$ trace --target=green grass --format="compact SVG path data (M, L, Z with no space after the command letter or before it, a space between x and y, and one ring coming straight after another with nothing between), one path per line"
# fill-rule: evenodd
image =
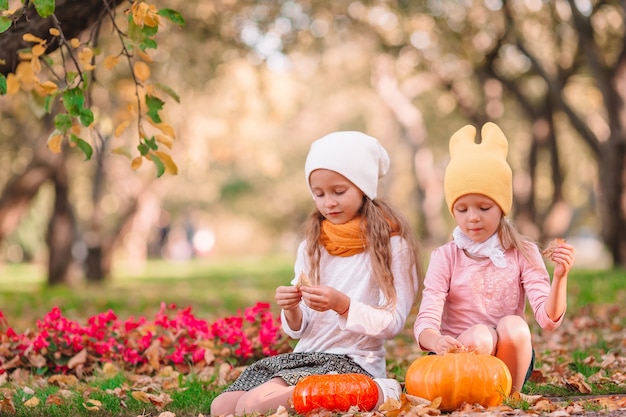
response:
M180 264L163 261L149 261L142 273L129 273L122 269L116 270L113 278L101 286L78 285L71 288L47 288L40 268L29 265L3 265L0 270L0 309L16 331L25 331L53 307L59 306L66 317L83 322L90 316L111 309L122 319L141 316L152 318L162 302L183 307L191 306L197 317L210 320L232 314L259 301L271 302L273 311L278 312L274 304L274 292L277 285L287 285L293 274L291 256L266 259L207 261L197 260ZM111 378L91 375L75 387L63 387L38 383L36 378L11 381L0 386L0 401L5 396L12 396L17 416L88 416L92 417L119 416L127 417L143 415L158 416L161 410L152 404L143 403L132 396L133 391L142 388L128 375L121 373ZM614 307L624 305L626 290L623 284L624 271L585 271L573 270L569 279L567 320L583 317L594 319L602 314L612 319L616 326L624 326L626 322L623 309ZM220 391L215 382L216 376L177 375L178 388L167 392L172 401L165 409L179 416L208 415L211 401ZM556 359L563 365L588 377L600 371L598 364L602 362L602 355L614 348L614 342L599 336L595 342L582 348L573 348L564 357ZM402 383L408 366L417 353L411 351L413 340L411 330L416 311L407 320L407 330L393 341L394 348L387 350L406 353L389 359L389 372ZM577 394L563 385L528 383L523 390L526 394L556 397L565 397ZM608 383L600 385L591 383L594 394L626 392L624 388ZM59 393L62 388L70 392L71 400L60 406L46 404L47 399ZM29 409L23 402L32 395L25 391L28 386L41 401L38 406ZM101 401L100 410L88 410L88 399ZM521 401L515 408L524 409L525 405ZM596 358L589 365L588 357ZM545 355L556 356L546 350Z
M140 416L157 415L164 410L172 412L177 416L197 416L201 414L208 415L211 403L216 394L209 381L204 381L193 375L173 375L177 388L165 395L166 404L162 404L142 401L140 396L134 397L132 392L151 393L158 396L149 386L138 389L132 389L133 382L121 373L109 378L99 378L87 383L80 383L64 388L57 386L49 385L33 390L26 388L18 388L13 395L13 403L15 407L15 414L10 414L19 417L54 417L79 416L89 417L120 416ZM48 403L50 398L64 399L58 403ZM39 404L34 404L30 400L33 396L37 398ZM4 399L7 394L6 390L0 396L0 400ZM4 409L0 409L0 415L5 415Z
M191 306L197 316L208 320L233 314L238 310L254 305L258 300L273 303L275 288L279 285L288 285L293 273L292 258L278 258L254 259L234 261L210 261L196 260L186 263L174 263L161 260L149 262L141 273L131 273L120 270L115 272L114 277L100 286L82 284L71 287L45 287L45 276L40 274L37 279L27 278L28 274L37 270L30 265L16 266L4 266L0 278L0 309L15 329L21 331L33 326L36 321L57 305L69 319L80 320L111 309L122 319L132 316L154 317L162 302L183 307Z

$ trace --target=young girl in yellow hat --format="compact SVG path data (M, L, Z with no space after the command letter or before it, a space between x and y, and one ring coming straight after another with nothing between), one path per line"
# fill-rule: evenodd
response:
M449 145L451 159L444 175L444 192L449 209L457 224L453 232L453 240L433 251L425 278L423 297L414 327L415 338L422 350L442 355L452 349L464 348L497 356L508 366L512 376L513 392L519 392L532 371L534 359L530 330L524 316L527 297L538 325L547 330L554 330L562 323L566 307L567 275L575 260L573 246L560 241L550 257L555 264L552 283L536 244L520 234L506 216L512 207L512 171L507 162L508 143L506 137L497 125L488 122L481 130L482 141L475 143L476 129L468 124L451 137Z

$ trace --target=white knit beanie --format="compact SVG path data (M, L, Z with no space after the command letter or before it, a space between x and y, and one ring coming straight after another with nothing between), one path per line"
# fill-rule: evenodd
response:
M344 176L355 185L368 197L373 201L377 196L378 180L388 172L390 162L388 154L377 139L357 131L342 131L329 134L313 142L305 163L305 178L310 189L309 177L313 171L319 169L326 169L334 171Z

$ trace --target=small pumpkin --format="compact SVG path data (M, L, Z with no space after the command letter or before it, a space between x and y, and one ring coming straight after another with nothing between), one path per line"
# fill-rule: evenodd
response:
M371 411L376 405L378 401L378 387L372 378L362 374L354 373L334 374L312 375L304 377L296 384L293 394L293 408L300 414L305 414L315 409L322 408L332 411L338 411L347 412L352 406L356 406L362 411Z
M443 355L426 355L418 358L408 368L405 379L406 393L432 401L439 396L441 400L440 409L444 411L453 411L459 408L463 403L474 404L479 404L485 407L499 405L510 394L512 387L512 378L509 370L502 360L492 355L469 352L450 352Z

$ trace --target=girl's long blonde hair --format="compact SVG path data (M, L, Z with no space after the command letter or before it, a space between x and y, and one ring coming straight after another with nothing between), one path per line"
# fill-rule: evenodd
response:
M532 256L531 249L536 243L528 237L521 234L510 220L503 215L500 220L500 223L497 231L500 242L502 246L505 250L512 248L518 250L527 261L537 267L542 267L537 264L536 259Z
M410 227L409 223L397 210L381 199L371 200L364 196L360 213L364 220L361 224L366 238L367 245L365 251L370 255L372 272L374 280L384 295L385 299L384 307L395 306L397 298L391 267L392 263L391 230L390 224L397 225L398 235L402 237L411 250L411 257L406 274L412 277L417 276L418 286L416 300L420 298L423 285L423 273L418 242ZM314 284L319 284L320 280L319 275L320 250L321 246L319 242L322 221L326 218L316 209L309 216L304 224L304 237L306 241L306 252L309 262L309 274Z

